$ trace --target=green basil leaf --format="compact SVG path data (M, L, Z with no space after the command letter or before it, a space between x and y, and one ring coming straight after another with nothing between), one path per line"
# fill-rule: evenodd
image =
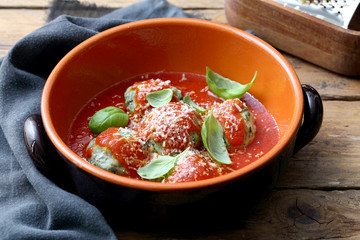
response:
M179 88L174 87L170 88L172 89L174 95L178 100L182 100L183 99L181 90L177 89Z
M172 98L173 94L173 91L170 89L164 89L162 90L161 90L153 92L146 94L146 97L150 105L155 108L160 107L170 102Z
M93 115L89 123L89 127L90 131L96 135L97 135L102 132L111 127L123 127L127 125L129 121L129 117L123 110L113 106L109 106L98 111Z
M251 82L247 84L243 85L237 82L233 81L218 74L214 72L209 68L207 66L206 71L206 81L211 91L216 94L216 95L225 99L231 99L238 98L240 99L250 88L254 82L257 76L257 70Z
M181 153L174 157L172 156L161 156L158 158L153 160L148 164L143 167L138 169L137 172L142 178L147 179L156 179L162 177L175 167L178 160L182 158L186 154L189 149L189 147Z
M224 139L224 135L222 126L221 125L218 121L213 115L213 110L211 110L210 114L206 117L204 122L202 126L201 133L202 139L204 146L212 158L221 163L226 164L230 164L232 163L229 156Z
M198 113L205 113L207 110L199 106L191 100L190 96L188 95L187 95L183 98L183 102L194 108Z

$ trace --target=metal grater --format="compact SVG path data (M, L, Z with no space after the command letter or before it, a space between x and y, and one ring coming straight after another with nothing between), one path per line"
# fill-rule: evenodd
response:
M342 27L348 28L351 21L355 13L356 14L360 14L356 11L359 6L360 0L274 0L274 1L282 3L287 6L289 6L308 14L329 22Z

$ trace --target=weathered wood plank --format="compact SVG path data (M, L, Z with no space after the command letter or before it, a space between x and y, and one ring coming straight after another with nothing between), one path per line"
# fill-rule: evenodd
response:
M5 48L7 49L2 48L2 46L0 46L0 58L4 56L5 56L8 51L8 47Z
M220 23L225 24L227 24L227 22L225 14L223 10L222 9L218 10L210 9L205 9L203 10L186 10L184 11L190 15L190 16L194 16L197 18L204 19Z
M340 189L347 188L351 188L360 189L360 129L359 125L360 121L360 106L358 101L324 101L324 118L322 126L318 134L313 141L297 153L291 160L287 172L285 173L278 186L286 188L296 188L300 187L313 188L336 188Z
M360 100L360 83L359 78L355 78L347 77L331 72L320 67L304 61L298 58L286 53L282 52L283 54L292 66L298 75L301 82L309 84L315 88L319 92L323 99L337 99L356 100Z
M180 7L188 9L196 9L219 8L224 8L224 0L199 0L195 1L185 0L168 0L168 2ZM0 3L0 8L47 8L51 6L51 0L34 0L30 1L22 0L2 0ZM103 6L115 8L119 8L124 7L139 1L140 0L80 0L81 3L86 4L95 4L98 6Z
M45 10L35 10L19 9L13 10L15 9L0 9L0 52L7 52L19 39L42 26L46 20L46 15L47 15Z
M50 5L51 1L52 0L33 0L29 1L23 0L1 0L0 3L0 8L46 8Z
M304 190L286 190L282 191L274 191L257 208L253 216L248 219L245 226L241 226L239 230L229 231L224 232L224 239L234 239L238 236L242 236L246 239L329 239L342 238L347 239L351 238L358 239L360 236L360 211L359 207L360 191L334 191L328 192L324 191Z
M217 229L216 223L212 226L208 228L206 232L196 232L193 236L185 229L181 227L180 233L174 233L144 232L140 229L135 232L126 230L118 231L117 235L119 239L126 240L144 239L148 240L163 239L172 239L176 240L187 239L191 235L191 239L204 240L227 239L246 239L253 240L282 239L286 240L299 239L360 239L360 211L359 207L360 195L360 191L356 190L344 191L332 191L300 190L274 190L255 208L252 215L245 221L239 221L237 217L229 213L229 218L232 221L231 228ZM223 222L228 219L222 219Z

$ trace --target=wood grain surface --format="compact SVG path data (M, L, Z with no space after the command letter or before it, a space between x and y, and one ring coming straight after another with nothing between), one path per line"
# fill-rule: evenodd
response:
M260 202L245 221L238 221L236 216L231 227L223 229L212 227L205 231L194 234L184 229L172 233L167 232L134 230L114 228L119 239L267 239L360 239L360 86L360 78L350 78L329 71L302 60L287 53L283 52L285 57L293 67L298 75L301 83L309 84L318 90L323 99L324 109L324 121L319 133L312 142L297 153L291 160L286 173L282 176L278 185L267 197ZM51 1L45 0L1 0L0 5L0 56L4 56L14 44L24 36L45 24L51 5ZM195 13L204 18L218 22L227 23L225 16L223 0L169 0L174 4L185 9L189 13ZM92 0L81 2L114 8L124 7L137 0Z

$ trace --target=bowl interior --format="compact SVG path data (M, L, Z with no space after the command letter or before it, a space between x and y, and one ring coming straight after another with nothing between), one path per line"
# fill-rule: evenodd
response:
M42 112L45 128L50 138L61 153L76 165L107 180L121 184L125 181L131 185L139 183L97 169L78 157L65 144L72 121L82 106L90 100L96 94L110 86L132 76L150 72L164 71L175 72L188 72L204 74L207 66L218 73L241 83L246 83L250 81L256 70L259 76L249 92L260 100L274 117L280 129L280 141L273 150L257 161L255 165L239 171L237 175L245 174L272 158L271 155L276 155L291 139L296 132L301 118L302 110L302 95L300 83L292 68L280 54L266 43L240 30L227 26L202 20L186 19L155 19L140 21L119 26L99 34L87 40L75 48L60 61L51 74L45 86L42 99Z

